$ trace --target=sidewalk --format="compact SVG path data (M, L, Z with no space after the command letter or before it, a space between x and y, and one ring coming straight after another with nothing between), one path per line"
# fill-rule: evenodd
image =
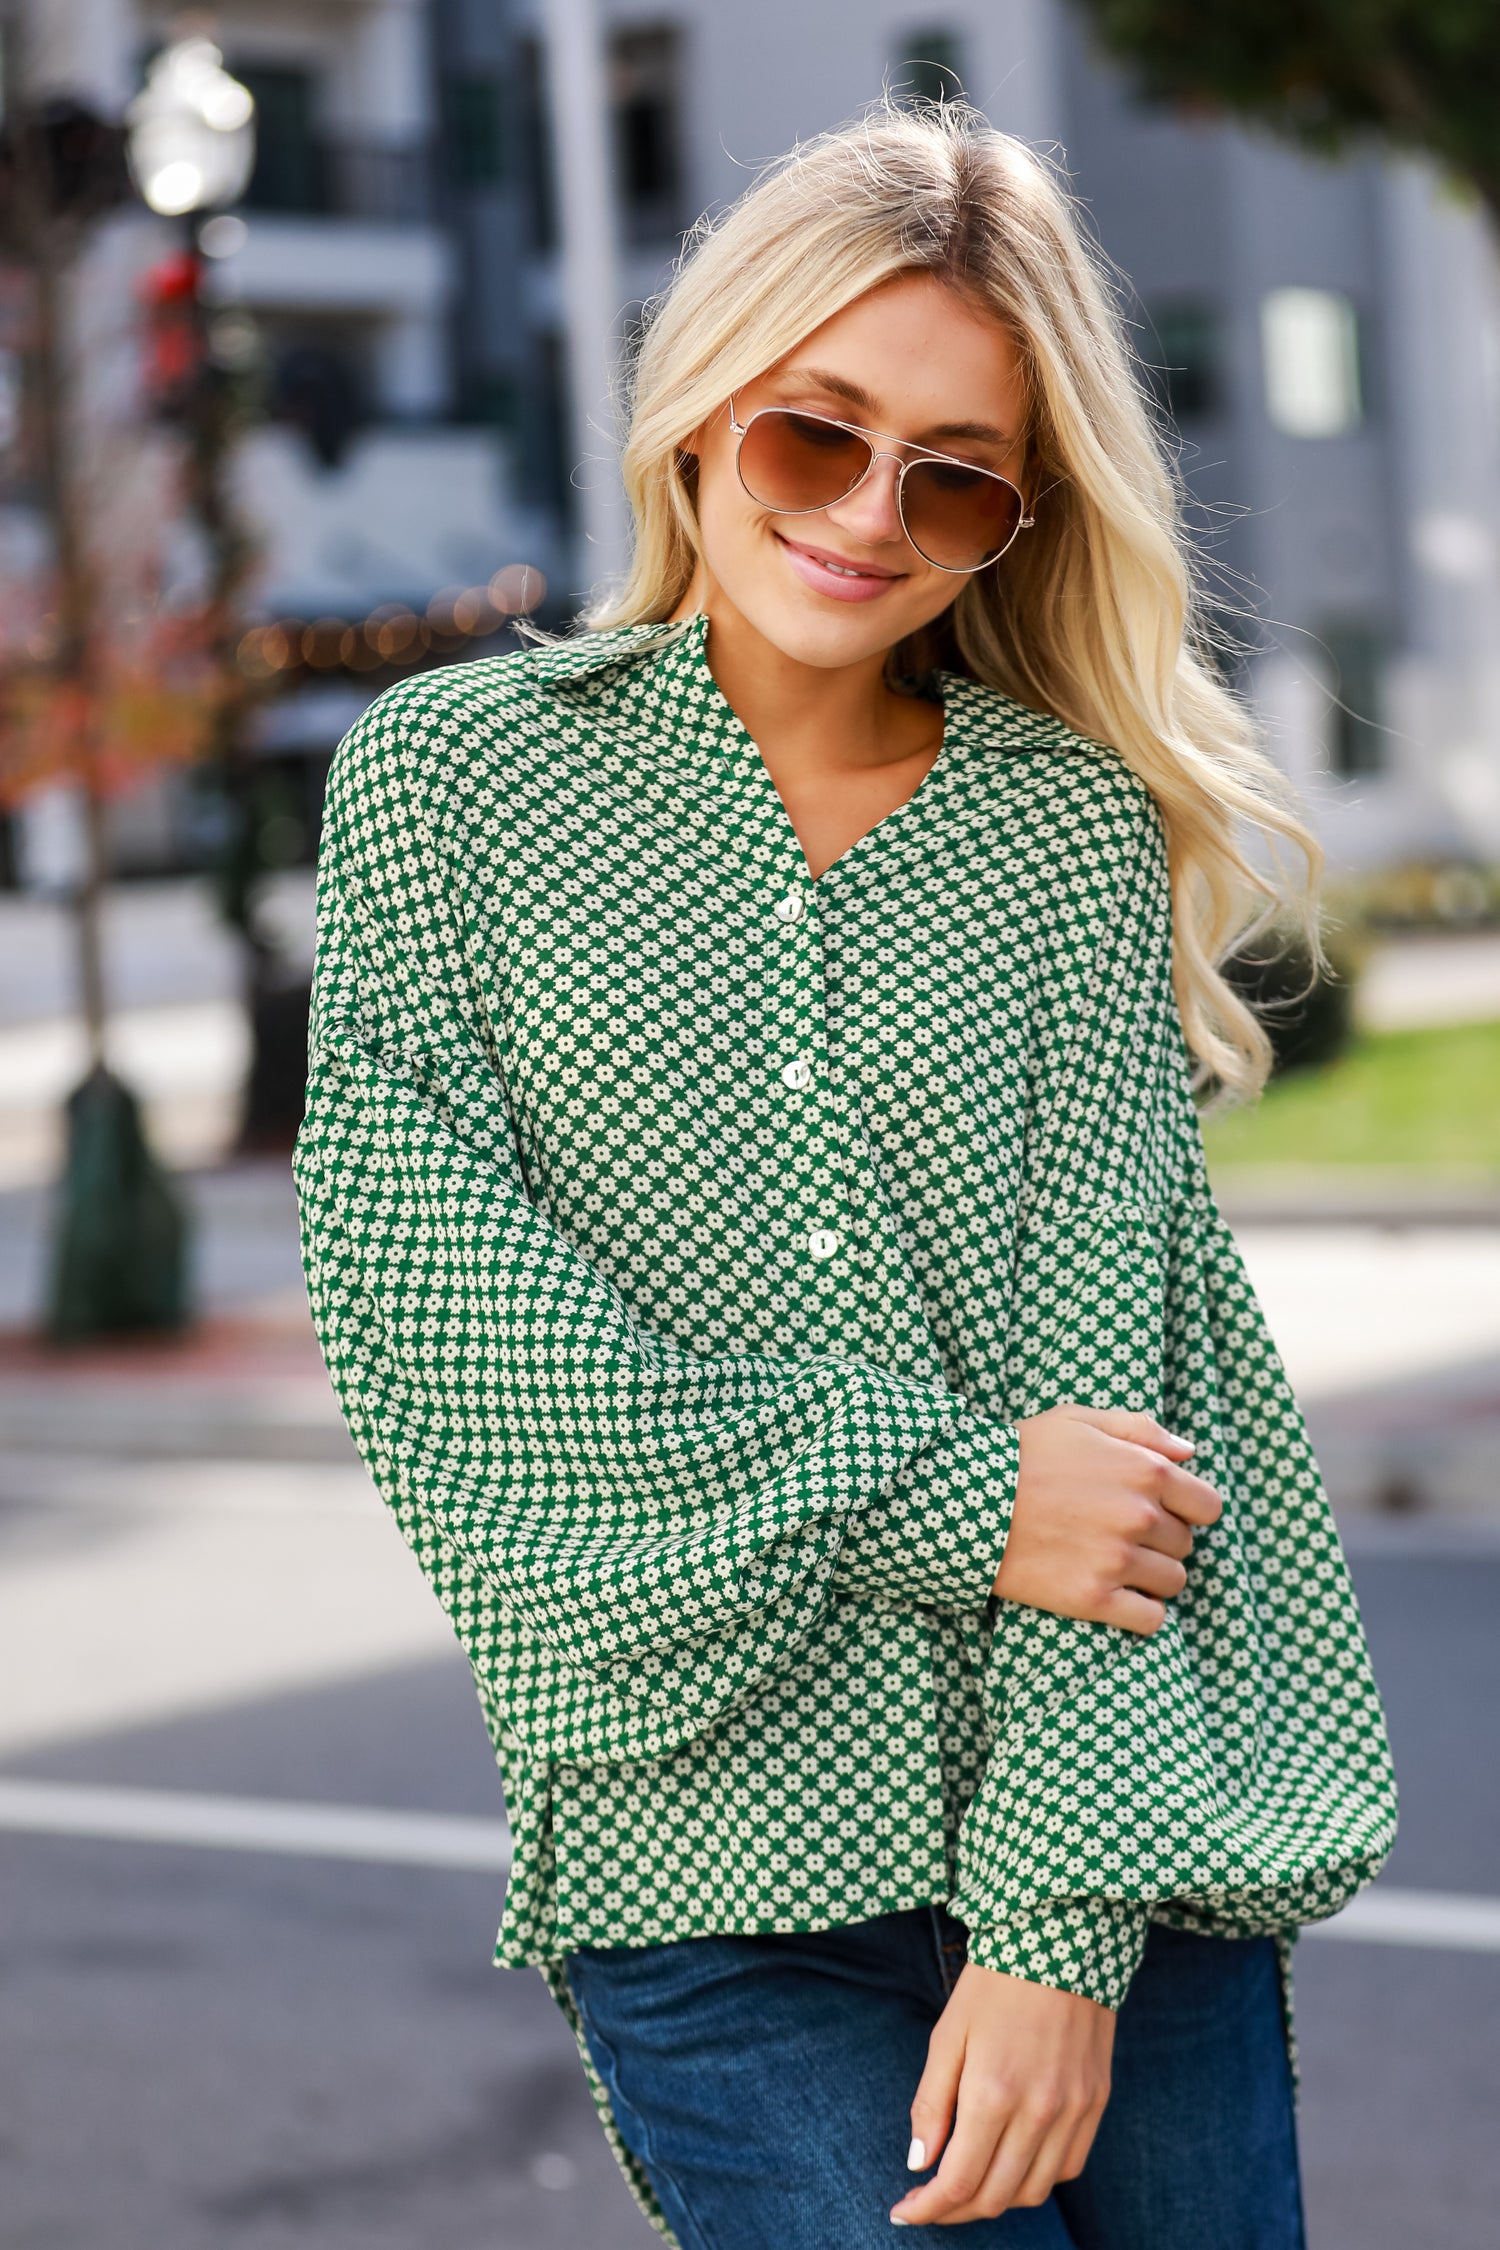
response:
M110 1061L143 1100L153 1146L176 1168L211 1165L223 1154L234 1130L249 1054L248 1030L240 997L243 969L239 944L220 917L206 879L114 885L104 908ZM59 904L23 895L0 893L0 1190L43 1184L56 1176L62 1157L61 1104L83 1073L86 1057L82 1026L76 1011L75 939L70 920ZM313 875L295 869L268 883L265 919L290 960L310 966L313 946Z
M243 1284L264 1277L267 1246L243 1223L273 1200L280 1206L276 1251L286 1261L290 1184L255 1166L251 1181L221 1181L206 1205L218 1301L190 1335L53 1351L13 1329L0 1335L0 1524L8 1560L0 1585L0 1759L29 1755L56 1743L173 1721L259 1698L358 1680L415 1664L461 1660L444 1615L432 1601L354 1452L327 1381L299 1287L246 1295ZM226 1214L250 1239L224 1239Z
M0 1473L24 1474L37 1491L42 1456L107 1464L112 1475L136 1474L140 1463L295 1464L360 1476L312 1336L302 1288L294 1193L286 1160L265 1159L185 1176L180 1185L193 1214L201 1323L187 1336L54 1353L27 1334L42 1300L47 1199L37 1190L0 1195ZM1317 1446L1340 1518L1396 1513L1500 1524L1500 1230L1409 1212L1333 1220L1302 1213L1293 1224L1234 1214L1242 1250Z
M1383 938L1368 964L1357 993L1357 1014L1362 1027L1373 1031L1414 1029L1423 1027L1500 1019L1500 930L1416 933Z
M199 1168L217 1163L230 1143L248 1056L238 950L203 879L114 886L106 906L111 1058L142 1097L154 1146L174 1168ZM62 1155L60 1104L83 1070L84 1048L74 1004L73 932L55 903L0 893L0 1190L40 1186L56 1176ZM1500 931L1390 938L1377 949L1358 991L1359 1019L1372 1030L1500 1019ZM1234 1220L1463 1221L1500 1225L1500 1187L1431 1184L1397 1176L1299 1182L1280 1174L1264 1183L1238 1178L1226 1193L1225 1208ZM313 940L313 875L298 869L274 879L267 914L292 959L310 964Z

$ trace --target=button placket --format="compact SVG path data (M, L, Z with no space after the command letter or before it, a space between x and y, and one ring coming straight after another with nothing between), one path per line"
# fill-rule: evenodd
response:
M890 1200L866 1119L864 1090L849 1064L831 1049L828 1068L830 1110L835 1116L851 1224L850 1247L854 1254L866 1336L862 1346L884 1359L910 1317L910 1357L901 1361L901 1371L928 1386L933 1397L963 1410L963 1397L955 1397L941 1369L941 1356L924 1313L908 1299L892 1322L903 1291L894 1302L890 1293L893 1267L907 1276L907 1289L912 1287Z
M841 1121L831 1082L834 1072L827 1041L826 994L821 948L810 880L802 876L775 897L771 910L782 931L784 949L776 956L787 968L793 990L782 1023L792 1033L792 1050L775 1068L781 1084L790 1095L811 1097L797 1107L797 1115L827 1173L837 1182L845 1170L840 1160ZM838 1287L828 1269L851 1246L845 1196L837 1189L819 1191L815 1208L806 1209L801 1250L822 1284L821 1293Z

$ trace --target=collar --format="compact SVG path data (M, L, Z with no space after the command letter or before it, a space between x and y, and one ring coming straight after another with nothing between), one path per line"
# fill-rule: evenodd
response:
M722 695L707 660L708 618L701 610L686 619L582 632L539 648L528 665L533 681L571 701L579 696L597 717L670 741L688 743L710 738L724 750L748 752L759 763L759 754ZM1077 741L1062 722L965 675L940 670L935 679L945 714L943 764L950 768L968 751L1039 747Z

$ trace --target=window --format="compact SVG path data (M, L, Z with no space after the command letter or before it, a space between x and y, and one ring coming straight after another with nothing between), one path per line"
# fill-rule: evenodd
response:
M928 102L936 103L963 96L962 47L956 33L928 25L905 36L891 74L891 94L899 101L911 103Z
M1221 403L1220 321L1215 307L1196 299L1174 299L1148 305L1142 351L1148 374L1163 406L1178 425L1216 413Z
M491 187L501 182L505 175L503 118L501 88L495 77L482 74L449 77L443 90L449 176L457 187L468 189Z
M687 223L681 155L681 41L676 29L658 27L617 32L610 41L610 95L614 118L615 154L622 234L627 244L638 245L670 241Z
M328 469L339 465L370 411L375 332L368 322L333 314L266 312L256 322L268 373L266 408L269 418L299 428L319 462Z
M1317 636L1326 651L1325 661L1330 694L1327 741L1329 769L1341 777L1353 777L1380 772L1385 767L1387 738L1382 715L1382 677L1385 637L1366 620L1326 620Z
M23 363L19 353L0 347L0 454L7 454L18 445L21 436L23 420Z
M520 498L524 505L552 509L567 530L575 526L578 497L572 481L568 439L570 398L567 359L563 338L551 330L535 334L517 398L518 434L515 463Z
M519 122L521 145L518 172L525 185L530 248L539 254L555 249L558 237L556 188L551 129L547 106L546 59L542 41L528 36L518 43Z
M1270 292L1261 303L1261 336L1267 413L1273 425L1285 434L1303 439L1341 436L1357 427L1363 418L1358 322L1354 304L1341 292L1290 286Z
M520 417L519 387L515 374L508 370L487 369L473 374L465 385L462 418L487 424L513 436L518 429Z
M256 164L244 198L245 207L270 212L317 214L327 210L329 194L325 155L315 124L316 85L312 73L297 68L234 64L232 73L250 90L256 105Z

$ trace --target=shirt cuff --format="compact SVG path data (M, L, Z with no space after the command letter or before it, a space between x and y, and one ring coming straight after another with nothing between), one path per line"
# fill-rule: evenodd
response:
M886 1596L957 1611L981 1610L991 1594L1008 1533L1019 1468L1019 1437L1015 1426L969 1410L905 1464L884 1500L850 1514L831 1582L834 1593Z
M971 1924L961 1897L951 1907L954 1916L969 1925L968 1960L976 1965L1081 1995L1115 2011L1121 2006L1145 1947L1149 1919L1147 1906L1136 1901L1094 1898L1053 1901L1012 1912L1002 1924Z

